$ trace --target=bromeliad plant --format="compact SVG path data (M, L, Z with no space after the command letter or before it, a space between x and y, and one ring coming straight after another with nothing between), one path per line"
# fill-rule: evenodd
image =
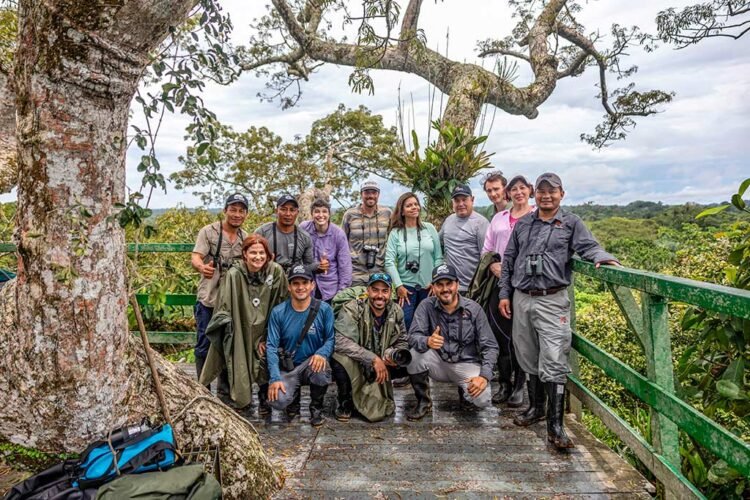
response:
M395 180L406 186L410 186L413 191L424 194L429 219L434 223L441 221L451 212L451 193L456 185L466 183L483 169L490 167L489 159L494 153L489 154L481 148L488 136L473 136L465 129L446 123L442 124L438 121L433 121L432 126L439 134L438 139L426 148L422 158L419 151L420 147L416 132L412 130L413 150L397 158L397 164L395 168Z

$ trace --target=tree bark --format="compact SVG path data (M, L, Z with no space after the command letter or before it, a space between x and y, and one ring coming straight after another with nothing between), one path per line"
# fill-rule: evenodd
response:
M130 341L127 320L128 293L126 275L124 233L113 216L125 196L125 149L129 105L151 51L167 36L169 26L183 22L196 0L153 0L65 2L21 1L19 7L19 39L14 78L17 117L18 197L16 243L18 250L18 278L0 294L3 323L0 335L0 432L13 442L48 450L80 451L90 440L103 437L110 429L145 414L158 415L158 407L140 345ZM218 402L202 401L188 410L182 424L178 424L186 444L221 443L226 467L226 492L229 499L271 494L279 480L245 422ZM160 369L174 415L196 396L208 394L199 386L161 362Z
M10 84L12 79L0 70L0 194L7 193L16 185L17 177L15 131L15 97Z

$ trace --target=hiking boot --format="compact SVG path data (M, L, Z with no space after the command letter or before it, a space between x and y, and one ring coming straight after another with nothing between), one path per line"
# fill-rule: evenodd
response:
M395 388L400 388L408 386L410 383L410 379L407 375L407 377L403 377L397 378L392 380L392 386Z
M258 408L258 417L264 417L272 414L272 410L268 402L268 384L260 384L258 391L258 399L259 403Z
M514 417L513 421L515 425L526 427L545 418L545 411L546 395L544 385L536 375L529 375L527 387L529 395L529 407L522 413Z
M202 357L196 355L195 358L195 366L197 379L200 380L200 378L206 359ZM203 386L210 391L211 387L210 383L205 385Z
M324 400L328 387L327 385L321 386L310 384L310 395L311 401L309 406L310 416L310 423L313 427L317 428L323 425L325 418L323 414L324 410Z
M469 401L464 394L464 389L460 386L458 386L459 405L459 409L463 411L469 411L473 410L477 408L474 404Z
M500 404L506 402L510 397L512 392L511 389L511 373L512 368L510 356L499 356L497 362L499 388L498 392L493 395L492 400L492 404Z
M285 409L285 413L289 420L291 420L300 415L300 387L297 387L296 391L295 391L293 400Z
M353 406L353 400L349 399L342 402L338 402L337 406L334 413L336 420L343 422L348 422L351 418Z
M574 448L575 446L571 439L568 437L564 429L564 417L565 395L564 384L552 382L547 382L545 385L548 399L547 410L547 425L548 441L552 443L558 450Z
M429 377L427 372L411 375L410 376L410 381L416 397L417 402L414 408L406 413L407 420L413 421L422 419L432 408L432 403L430 395Z

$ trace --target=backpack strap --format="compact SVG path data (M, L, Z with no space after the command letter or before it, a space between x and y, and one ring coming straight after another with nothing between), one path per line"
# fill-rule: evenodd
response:
M320 308L321 302L319 299L312 297L307 317L300 336L298 340L294 350L291 354L294 356L301 346L305 338L315 319Z

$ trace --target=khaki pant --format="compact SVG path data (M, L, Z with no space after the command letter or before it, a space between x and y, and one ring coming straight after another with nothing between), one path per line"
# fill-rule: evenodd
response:
M513 342L517 359L523 371L529 374L539 376L542 382L565 383L570 372L568 358L571 346L572 336L570 325L570 303L566 289L551 295L534 297L519 291L514 292L512 307L513 331Z
M428 372L430 378L436 381L453 383L462 389L465 398L476 406L482 408L491 406L491 386L489 382L483 392L476 398L471 397L467 391L468 379L479 376L481 368L479 364L463 362L459 363L452 363L442 360L435 349L429 349L423 354L411 349L412 361L407 368L410 374Z

